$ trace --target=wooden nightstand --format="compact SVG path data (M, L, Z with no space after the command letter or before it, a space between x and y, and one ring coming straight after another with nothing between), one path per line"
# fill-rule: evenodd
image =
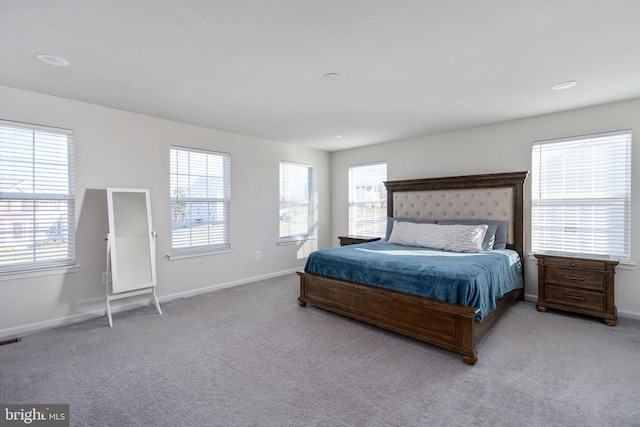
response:
M570 257L535 254L538 261L538 294L537 309L541 312L546 312L548 308L557 309L599 317L609 326L615 326L617 322L617 310L614 303L614 279L615 267L618 261L584 257Z
M340 241L340 246L364 243L376 241L382 239L379 237L362 236L356 235L348 235L346 236L340 236L338 237Z

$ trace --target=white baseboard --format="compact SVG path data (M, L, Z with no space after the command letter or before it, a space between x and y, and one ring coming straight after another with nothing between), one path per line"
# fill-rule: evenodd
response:
M108 327L108 322L106 318L106 305L104 309L89 311L57 318L4 329L0 329L0 339L7 339L34 333L41 331L84 321L99 317L105 317L105 326ZM296 269L287 270L225 283L167 295L159 296L158 299L161 303L181 298L186 298L222 289L287 275L295 272L301 270L301 268L294 268ZM112 314L146 306L147 300L127 303L112 307Z
M159 296L158 298L160 302L166 302L180 298L186 298L209 292L241 285L282 276L300 271L303 268L296 268L290 270L282 271L265 275L253 277L206 287L163 296Z
M640 320L640 313L624 310L618 310L618 317L628 318L638 320Z
M0 339L6 339L30 334L70 324L81 322L105 315L106 309L103 311L94 311L81 313L43 321L4 329L0 330ZM104 324L108 327L108 322Z
M105 325L107 328L106 309L96 310L62 317L0 330L0 339L6 339L38 332L99 317L105 317ZM157 297L162 304L175 299L192 297L201 294L232 287L291 274L301 270L301 268L292 269L248 278L187 291L161 296ZM136 301L112 307L112 314L146 306L147 302ZM618 310L619 317L635 319L640 321L640 313L624 310ZM532 302L537 302L537 295L533 294L525 294L525 301Z

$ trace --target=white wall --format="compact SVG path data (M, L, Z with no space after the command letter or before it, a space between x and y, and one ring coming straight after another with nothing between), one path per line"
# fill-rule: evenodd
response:
M331 153L233 134L6 87L0 86L0 119L26 122L73 129L75 134L78 272L0 281L0 338L104 313L104 288L99 279L104 268L106 247L104 240L108 228L106 212L106 187L150 188L154 226L158 232L158 295L166 298L181 294L188 295L200 289L249 281L301 268L310 249L338 245L337 235L348 233L348 165L387 160L389 179L401 179L530 170L531 141L623 129L640 129L640 99L447 133ZM168 151L171 144L231 152L232 175L231 238L233 249L230 253L171 261L165 256L169 251L169 170ZM280 159L314 165L318 203L318 241L306 246L278 246L278 163ZM619 267L616 274L616 303L621 314L640 316L640 273L636 268ZM640 211L634 189L640 188L640 151L634 148L632 168L632 213ZM537 294L536 260L526 259L526 293ZM640 253L640 216L632 214L632 259L637 260ZM530 230L530 214L526 209L525 230ZM263 252L260 261L255 258L256 250Z
M329 246L330 214L330 156L327 152L198 127L118 110L0 86L0 119L73 129L75 133L77 259L80 266L78 272L0 281L0 336L8 336L92 316L105 311L104 287L101 283L101 273L105 268L106 248L105 239L108 228L106 209L106 187L150 188L154 228L159 232L157 248L158 295L165 298L192 293L198 289L238 283L275 275L300 268L305 262L304 256L312 249ZM231 154L231 253L168 261L170 237L169 148L170 144L227 152ZM304 245L277 245L279 216L279 160L304 163L314 166L318 206L318 240ZM255 259L258 249L262 254L261 259Z
M632 128L634 143L632 165L632 218L631 255L634 262L640 258L640 201L636 191L640 186L640 150L636 148L640 139L640 99L633 100L486 126L332 153L331 160L331 174L332 246L337 244L336 236L348 233L348 167L353 164L387 161L389 180L531 170L531 145L533 141ZM615 301L621 315L640 316L640 270L631 266L618 266L616 273ZM525 290L528 295L537 295L537 265L535 259L528 258L525 265L526 271ZM525 235L530 235L530 209L525 208ZM530 178L527 184L526 206L530 206ZM526 249L530 251L529 241Z

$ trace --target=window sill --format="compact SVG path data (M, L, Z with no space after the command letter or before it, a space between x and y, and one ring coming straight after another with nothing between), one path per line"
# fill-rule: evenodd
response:
M17 272L6 272L0 273L0 281L7 281L11 280L31 278L35 277L44 276L74 273L80 270L80 265L72 265L74 266L59 267L55 267L38 269L28 270Z
M222 254L231 253L234 248L223 248L225 249L213 250L209 250L197 252L188 253L172 255L173 254L168 254L167 257L170 261L184 259L204 256L208 256Z
M278 240L277 244L280 246L291 245L298 245L302 243L304 243L308 241L313 241L317 239L313 236L311 237L297 238L281 240Z

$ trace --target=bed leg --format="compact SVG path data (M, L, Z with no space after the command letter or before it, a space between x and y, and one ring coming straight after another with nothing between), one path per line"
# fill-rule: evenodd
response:
M474 356L462 355L463 361L465 364L473 366L477 361L477 356Z

